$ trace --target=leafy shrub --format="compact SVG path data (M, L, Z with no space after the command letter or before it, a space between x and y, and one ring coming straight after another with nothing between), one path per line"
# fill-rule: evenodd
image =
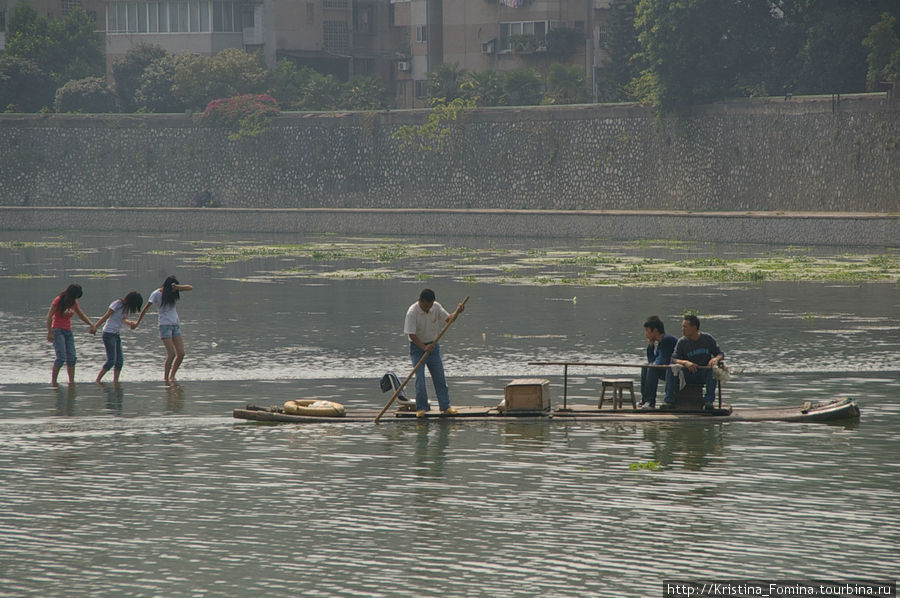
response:
M54 103L54 110L59 113L64 112L103 113L115 112L117 108L116 96L109 87L104 79L97 77L90 77L82 79L70 81L57 90Z
M36 112L44 107L52 105L55 88L51 76L40 69L34 61L15 56L0 55L0 110L10 112Z
M271 118L280 114L280 109L276 100L267 94L247 94L233 97L218 99L209 103L204 111L198 118L198 122L204 122L211 125L231 128L233 132L229 134L229 139L236 140L259 136L269 129L269 122Z
M155 61L166 56L166 51L159 46L153 46L145 44L140 44L129 49L125 55L116 59L111 67L116 91L120 104L125 111L133 111L135 107L135 96L142 83L142 77L147 67Z

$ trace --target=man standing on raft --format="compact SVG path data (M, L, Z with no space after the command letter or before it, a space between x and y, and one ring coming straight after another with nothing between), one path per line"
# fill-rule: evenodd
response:
M436 299L434 291L430 289L422 289L418 301L410 306L405 317L404 333L408 335L410 342L410 358L414 367L425 354L430 351L424 363L431 374L441 413L445 415L454 415L458 412L451 407L448 387L446 383L439 344L434 341L438 336L445 322L451 322L455 315L464 311L464 304L460 302L454 315L449 314ZM415 387L416 417L424 417L429 409L424 367L415 371Z

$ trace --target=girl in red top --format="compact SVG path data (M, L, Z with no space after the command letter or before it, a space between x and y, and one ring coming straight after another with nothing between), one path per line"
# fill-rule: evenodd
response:
M46 317L47 331L47 340L53 343L56 356L52 371L51 385L57 386L57 379L59 371L64 362L67 366L69 385L74 383L76 356L74 341L71 326L71 317L75 314L93 329L93 322L81 309L77 301L83 294L82 288L78 283L71 284L53 300Z

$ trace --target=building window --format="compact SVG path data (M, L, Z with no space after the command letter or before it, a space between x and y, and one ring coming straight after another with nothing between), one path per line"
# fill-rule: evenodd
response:
M416 43L427 43L427 25L416 25Z
M306 9L307 23L314 23L315 17L315 2L307 2L307 11Z
M347 52L349 49L349 31L348 24L344 21L324 21L324 44L325 50L333 52Z
M325 9L344 9L348 8L348 0L324 0L323 5Z
M242 18L238 2L233 1L184 0L154 1L137 2L112 2L106 5L107 33L145 33L242 32L243 21L249 21L252 27L252 16Z
M553 21L524 21L522 22L504 22L500 23L500 51L507 51L512 49L511 38L514 40L527 36L534 41L536 47L546 45L546 35L549 30L564 25L564 23Z
M417 98L424 98L428 96L428 80L415 80L415 94Z

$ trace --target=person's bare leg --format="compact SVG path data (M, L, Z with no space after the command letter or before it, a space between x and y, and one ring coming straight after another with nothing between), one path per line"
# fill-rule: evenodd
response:
M172 338L163 338L162 340L167 354L164 366L164 380L167 384L170 380L170 371L176 356L175 344Z
M75 367L76 366L72 365L71 366L67 366L67 371L69 383L70 385L74 384L75 372Z
M176 353L169 377L170 382L174 382L176 373L185 355L183 337L180 336L172 338Z
M60 369L60 368L54 365L52 368L51 383L52 386L58 386L58 382L57 382Z

